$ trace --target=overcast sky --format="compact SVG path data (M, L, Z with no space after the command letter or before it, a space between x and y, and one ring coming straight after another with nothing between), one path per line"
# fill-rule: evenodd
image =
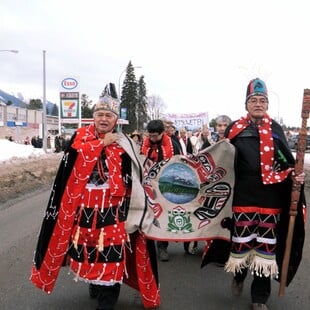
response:
M301 126L301 108L304 88L310 88L310 36L309 0L263 0L259 1L243 0L193 0L189 1L177 0L45 0L0 0L0 50L15 49L20 53L0 52L0 89L12 93L21 92L25 98L43 98L43 50L46 50L46 95L48 100L58 104L61 81L67 77L79 77L80 91L96 101L107 82L113 82L118 87L124 76L123 71L131 59L133 66L143 67L135 69L136 77L145 76L147 95L159 95L167 105L167 113L209 112L209 119L225 113L234 119L246 114L244 103L247 84L251 78L259 77L266 81L270 99L269 114L275 118L281 117L286 125Z

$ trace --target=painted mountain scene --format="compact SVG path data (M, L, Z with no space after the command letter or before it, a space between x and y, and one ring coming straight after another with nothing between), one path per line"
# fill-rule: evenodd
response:
M193 170L189 168L186 164L180 163L173 163L166 168L161 175L159 179L159 189L162 195L169 201L173 203L180 204L187 203L193 200L197 195L199 191L199 184L196 175Z

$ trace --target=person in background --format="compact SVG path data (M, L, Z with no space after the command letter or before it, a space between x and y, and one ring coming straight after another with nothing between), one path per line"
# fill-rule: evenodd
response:
M112 310L117 303L124 274L131 271L125 265L130 258L133 249L132 244L132 233L138 232L139 223L145 208L144 199L144 191L141 183L142 165L139 161L136 149L131 140L123 133L119 133L115 131L118 119L119 105L114 84L110 83L105 87L103 98L95 105L93 114L94 122L88 126L77 129L68 146L55 180L37 245L31 277L31 281L38 287L50 294L56 279L60 268L65 260L77 279L89 284L89 291L90 297L98 299L97 310L104 309ZM134 252L135 257L141 255L147 259L143 263L143 273L153 279L144 285L137 279L138 271L130 281L135 281L134 287L138 287L142 296L149 296L144 299L154 307L158 305L158 289L152 284L159 279L151 270L155 270L154 259L147 254L152 244L156 263L156 252L154 240L147 240L139 245L139 250ZM129 217L138 221L136 224L127 222ZM141 214L136 212L141 209ZM147 266L152 265L151 269Z
M154 162L159 162L171 158L172 156L180 154L180 147L175 142L174 144L172 139L165 131L165 126L163 120L156 119L152 120L148 123L146 128L148 135L143 141L141 151L146 157ZM157 241L158 256L161 261L169 261L168 246L169 245L168 241Z
M186 155L187 154L193 154L193 147L191 141L189 136L188 138L187 132L185 128L181 128L180 131L179 139L182 150L182 153ZM194 241L190 242L184 242L184 249L187 254L195 255L198 251L198 243L197 241Z
M205 242L205 249L204 256L206 256L206 259L210 259L209 257L213 255L218 256L214 258L214 262L216 266L220 267L224 267L227 258L222 253L227 253L227 252L229 248L229 243L223 240L219 239L215 239L213 240L209 240ZM221 115L216 117L215 122L215 131L212 136L212 140L214 144L215 143L225 139L225 133L226 129L231 122L231 120L228 116L224 115ZM220 255L217 254L221 253Z
M268 308L266 304L271 292L271 278L278 278L280 269L277 262L283 262L277 258L279 253L283 253L285 246L284 235L288 228L283 217L287 217L291 199L292 178L303 184L305 176L304 172L297 177L294 173L294 159L288 145L282 127L270 117L267 113L269 103L267 89L264 81L258 78L249 81L246 93L245 107L247 115L232 123L227 127L225 135L236 148L235 175L235 180L233 201L232 242L229 258L225 266L225 270L234 274L232 285L232 292L236 297L241 295L245 278L248 270L254 275L251 287L252 310L264 310ZM302 209L301 202L298 208L299 212L296 221L297 230L299 234L297 242L293 242L293 247L302 244L304 236ZM302 255L297 255L298 251L295 247L291 253L297 256L295 261L297 268ZM302 192L301 200L304 196Z
M42 148L43 144L43 139L38 136L36 136L32 139L34 139L34 141L31 141L32 145L36 148Z
M195 154L196 154L200 151L210 146L211 146L211 139L210 135L209 126L206 124L204 124L201 131L198 136L195 146Z
M131 134L130 133L130 138L139 146L143 145L142 144L142 138L140 133L136 130Z
M229 124L232 122L230 118L226 115L219 115L221 116L217 116L215 120L215 132L211 139L215 142L216 142L220 141L224 139L225 131Z
M181 128L179 134L179 139L183 154L192 154L193 152L193 147L190 139L187 134L187 132L185 128Z
M197 129L196 129L192 131L192 136L190 138L191 144L192 142L193 150L193 154L196 154L197 153L196 148L196 146L195 148L198 139L199 133Z
M62 150L60 137L57 135L55 138L55 148L54 152L57 153L61 152Z
M193 136L193 131L192 130L188 130L187 133L187 137L192 145L192 150L194 150L194 145L192 141L194 134Z
M286 137L288 141L292 136L292 132L291 134L290 130L287 130L286 133Z
M25 146L26 145L30 145L31 144L29 136L27 136L24 141Z
M39 147L37 145L37 140L36 136L33 136L31 139L31 145L35 148Z
M173 126L173 122L169 121L164 121L165 132L172 140L173 145L176 150L177 148L177 154L182 154L182 148L179 139L176 134L176 129L174 125Z
M51 149L51 138L49 135L47 138L47 149Z

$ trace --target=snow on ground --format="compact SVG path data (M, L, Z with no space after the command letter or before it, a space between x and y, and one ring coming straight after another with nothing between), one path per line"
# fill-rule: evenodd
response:
M20 144L10 141L6 139L0 139L0 164L2 162L1 161L5 161L10 159L25 158L40 156L44 155L45 153L43 149L41 148L35 148L31 145L28 145Z
M42 156L46 154L42 148L35 148L31 145L17 144L19 143L12 142L6 139L0 139L0 163L7 160L21 158L38 157ZM306 153L305 155L305 159L304 160L305 164L310 165L310 153ZM293 152L293 153L295 157L295 152ZM51 152L50 149L49 152Z

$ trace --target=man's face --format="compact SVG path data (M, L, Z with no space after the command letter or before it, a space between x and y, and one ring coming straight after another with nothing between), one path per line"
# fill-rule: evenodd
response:
M187 137L186 136L186 130L181 130L180 132L180 136L183 138Z
M206 138L209 136L209 128L205 127L204 127L202 131L202 136Z
M135 136L132 136L132 140L136 142L137 142L139 141L139 137L137 135L133 135Z
M228 123L226 122L219 122L217 123L216 124L216 130L218 134L220 137L224 137L224 134L226 129L228 125Z
M148 137L149 137L151 143L155 143L161 140L163 135L163 133L158 133L154 132L156 133L148 133Z
M249 98L246 104L246 108L249 113L250 117L251 118L255 120L263 118L265 114L268 109L268 100L263 96L253 96Z
M174 135L175 131L176 130L172 127L174 126L168 125L165 127L165 130L166 134L170 136Z
M116 124L117 118L116 114L110 111L104 110L99 110L94 113L94 121L95 127L98 133L105 133L112 132Z

